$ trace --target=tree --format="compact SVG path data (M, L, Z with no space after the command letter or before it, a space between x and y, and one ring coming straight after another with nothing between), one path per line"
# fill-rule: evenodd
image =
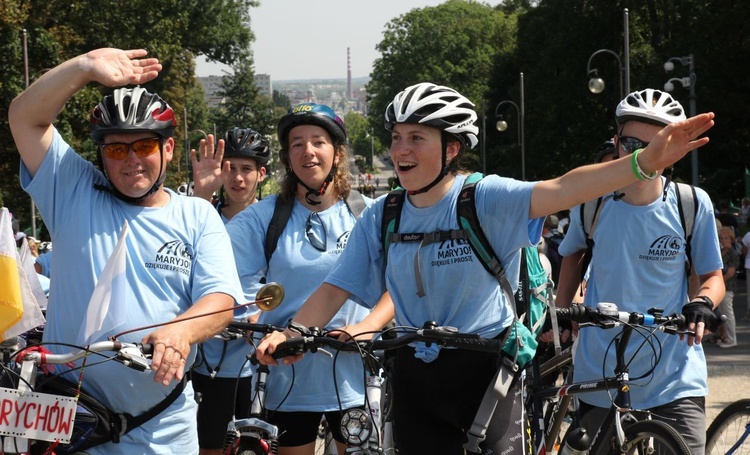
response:
M369 111L377 114L370 117L370 126L384 143L389 137L382 127L382 114L395 95L408 86L427 81L454 88L473 101L479 111L482 101L488 93L491 71L496 60L511 52L513 48L516 19L500 10L474 1L450 0L438 6L415 9L387 23L383 40L375 47L383 55L375 61L367 91L370 95Z
M371 155L376 154L383 148L379 139L373 135L373 132L366 118L360 114L354 111L350 111L344 118L345 123L352 156L360 156L364 158L366 162L372 166Z

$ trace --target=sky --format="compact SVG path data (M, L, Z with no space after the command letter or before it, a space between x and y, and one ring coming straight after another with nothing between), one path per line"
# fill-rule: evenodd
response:
M375 47L383 38L385 24L414 8L439 5L446 0L261 0L261 6L251 9L251 26L256 38L252 45L256 74L270 74L272 81L347 77L347 47L350 48L352 78L369 76L375 59L380 56ZM222 70L230 70L226 65L208 62L200 55L197 60L196 74L200 77L224 74Z

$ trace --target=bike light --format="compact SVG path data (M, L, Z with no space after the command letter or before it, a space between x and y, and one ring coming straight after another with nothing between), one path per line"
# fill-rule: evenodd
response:
M348 444L358 446L367 442L372 431L372 421L368 414L363 409L350 409L345 413L340 422L340 428L341 432Z

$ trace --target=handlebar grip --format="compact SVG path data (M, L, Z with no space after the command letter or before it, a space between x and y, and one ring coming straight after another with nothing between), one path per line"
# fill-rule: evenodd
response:
M568 308L556 308L557 317L561 319L569 320L577 322L584 322L588 319L589 313L593 310L583 305L574 305Z
M291 338L284 342L276 346L276 350L272 354L272 358L277 359L294 355L302 354L304 351L305 337L294 337L296 338Z
M139 347L141 351L144 355L148 355L153 354L153 348L154 346L150 343L141 343Z
M262 324L246 322L234 321L230 323L229 322L228 327L240 330L251 331L261 333L270 333L276 331L280 332L286 330L282 327L278 327L268 324Z

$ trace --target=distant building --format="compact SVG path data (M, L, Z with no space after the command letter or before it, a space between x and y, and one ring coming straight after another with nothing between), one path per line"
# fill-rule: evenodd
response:
M271 76L268 74L255 74L254 76L255 84L258 88L260 92L267 95L271 98L273 95L273 89L271 80Z
M206 77L197 77L198 81L203 88L205 95L206 102L209 107L217 107L222 104L223 98L217 94L220 90L220 86L223 76L210 76Z
M209 76L207 77L197 77L198 81L203 88L205 95L206 102L209 107L217 107L221 105L223 101L222 97L218 95L221 89L220 85L224 76ZM254 77L255 84L261 93L266 95L272 98L273 93L271 76L267 74L255 74Z

